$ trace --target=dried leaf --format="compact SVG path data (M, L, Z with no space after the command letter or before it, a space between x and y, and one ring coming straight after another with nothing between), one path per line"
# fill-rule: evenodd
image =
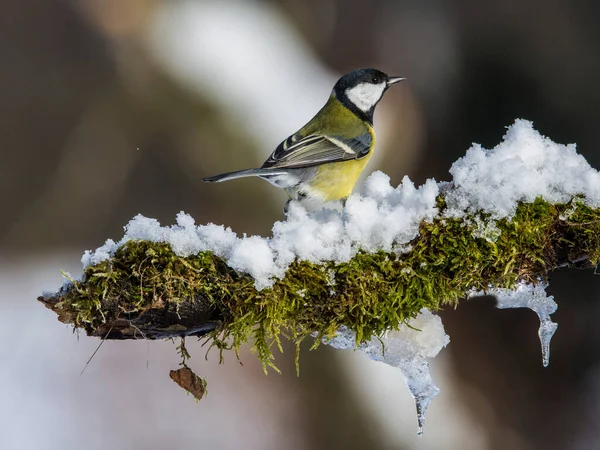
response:
M183 367L177 370L170 370L170 378L182 388L194 396L197 400L201 400L206 392L206 381L195 374L192 370L187 367Z

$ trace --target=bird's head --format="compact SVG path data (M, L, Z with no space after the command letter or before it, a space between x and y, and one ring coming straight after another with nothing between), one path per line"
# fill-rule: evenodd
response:
M386 90L392 85L404 80L405 78L389 76L383 72L376 69L368 68L364 68L351 71L339 79L335 85L333 91L336 97L343 103L352 105L366 115L372 117L374 108L381 99Z

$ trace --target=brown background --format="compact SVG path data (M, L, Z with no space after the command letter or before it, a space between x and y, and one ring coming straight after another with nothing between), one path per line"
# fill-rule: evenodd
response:
M78 270L77 260L84 249L100 246L106 238L120 238L123 225L138 212L170 224L181 209L193 215L198 223L225 223L240 233L268 234L273 222L281 218L282 196L257 179L210 187L199 182L202 176L252 165L272 151L232 123L225 110L180 83L150 55L144 37L161 2L137 0L5 1L0 2L0 392L0 448L372 448L591 449L600 447L600 394L598 281L590 271L555 273L550 288L559 304L550 368L541 367L535 314L524 310L497 311L491 299L465 302L456 310L442 313L451 344L437 363L446 388L431 406L425 437L416 441L410 399L395 391L376 393L393 372L364 374L372 364L356 355L340 355L325 348L303 356L303 375L296 380L289 352L278 360L285 374L264 377L253 358L246 354L242 368L230 356L225 366L217 366L215 354L205 363L201 347L191 345L196 371L208 375L210 399L197 405L168 380L168 370L177 364L173 345L166 343L106 344L83 376L77 375L97 343L82 337L79 342L33 299L42 289L60 285L60 269ZM428 178L447 179L449 166L475 141L492 148L515 118L531 119L539 131L560 143L575 142L593 167L600 167L600 154L597 149L600 59L600 4L595 1L434 1L282 0L255 3L280 14L314 54L312 62L337 75L356 67L374 66L409 79L401 88L388 93L376 118L387 130L380 157L368 170L384 169L396 185L406 173L417 184Z

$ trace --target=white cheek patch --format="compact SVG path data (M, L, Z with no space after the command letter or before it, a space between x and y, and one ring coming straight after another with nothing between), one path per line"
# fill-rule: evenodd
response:
M365 112L371 109L381 98L386 86L386 82L378 84L364 83L359 84L356 86L345 91L347 98L358 108Z

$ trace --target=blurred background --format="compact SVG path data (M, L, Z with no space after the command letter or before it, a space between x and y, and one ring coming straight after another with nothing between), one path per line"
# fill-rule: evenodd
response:
M559 304L550 367L542 369L535 314L527 310L495 310L493 298L464 301L458 309L441 313L452 342L433 363L434 376L442 391L429 408L424 437L417 438L414 404L399 372L355 354L327 349L302 353L300 379L295 376L292 347L276 359L284 375L264 375L255 357L244 351L242 367L231 353L223 366L195 342L188 342L194 370L208 379L210 395L197 404L168 378L168 370L178 367L175 345L169 342L106 342L81 376L80 372L100 341L75 334L34 299L44 290L61 286L61 268L79 274L81 253L122 236L122 227L138 212L170 225L181 209L200 222L226 224L239 233L268 235L274 221L282 219L283 194L260 180L243 180L217 185L201 184L202 176L259 165L282 139L306 122L326 100L336 79L352 68L373 66L408 80L387 94L374 117L379 147L366 172L383 169L397 185L405 174L418 184L431 177L447 181L449 167L474 141L493 148L516 117L532 120L540 132L561 143L573 142L594 167L600 168L597 146L600 61L600 3L594 0L452 1L383 0L177 1L142 0L14 1L0 3L0 449L188 449L588 449L600 448L600 372L599 281L590 271L554 273L549 290Z

